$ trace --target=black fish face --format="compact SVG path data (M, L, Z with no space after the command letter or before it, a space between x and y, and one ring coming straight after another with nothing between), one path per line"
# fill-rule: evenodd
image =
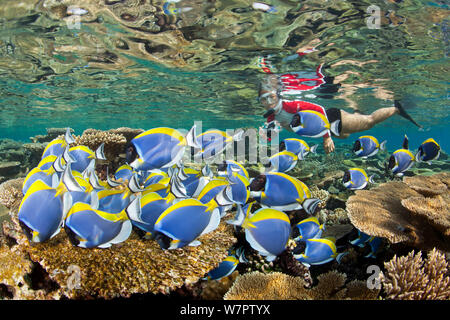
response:
M33 235L33 230L26 225L26 224L19 220L20 227L21 227L26 236L31 243Z
M301 240L299 241L297 241L296 244L297 244L295 248L293 249L292 253L295 254L300 254L304 252L306 248L306 242Z
M343 177L343 178L342 182L345 183L349 181L350 181L351 178L350 171L346 171Z
M227 170L227 164L224 160L224 162L218 165L217 170L217 171L222 172Z
M172 239L164 234L157 231L154 237L154 238L163 250L167 250L170 246Z
M249 186L249 190L252 191L260 191L264 190L266 182L266 176L262 174L253 179L253 180Z
M299 115L297 114L295 114L292 118L291 123L290 121L290 126L293 127L297 127L301 124L301 120Z
M282 141L279 145L279 150L280 152L286 150L286 146L284 141Z
M361 143L358 139L354 144L352 151L355 152L359 151L361 148Z
M64 229L72 245L77 246L78 246L80 242L79 238L76 233L71 230L71 229L66 226L65 225Z
M395 161L396 163L394 155L391 155L388 162L387 168L390 170L395 167Z
M126 155L126 160L129 164L133 162L137 157L138 156L137 153L135 146L130 142L131 143L127 144L125 151Z

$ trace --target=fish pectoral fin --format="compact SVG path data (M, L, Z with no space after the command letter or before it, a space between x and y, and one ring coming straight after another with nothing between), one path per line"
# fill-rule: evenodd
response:
M197 240L195 240L191 242L187 245L190 246L195 246L193 247L201 245L201 242Z
M111 247L112 243L110 242L109 242L96 246L99 248L107 248Z
M117 244L122 242L128 239L131 233L132 229L132 225L130 220L127 220L122 223L121 231L120 229L120 231L116 237L110 241L108 242L112 244Z

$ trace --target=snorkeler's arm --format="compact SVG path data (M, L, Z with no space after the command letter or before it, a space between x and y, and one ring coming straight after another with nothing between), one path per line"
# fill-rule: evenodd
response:
M335 148L334 143L332 139L329 135L330 134L327 134L323 136L323 145L325 152L325 153L330 154L328 153L334 152Z

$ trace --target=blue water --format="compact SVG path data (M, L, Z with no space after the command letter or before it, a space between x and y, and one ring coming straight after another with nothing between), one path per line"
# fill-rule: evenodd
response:
M256 61L259 56L274 55L274 65L278 72L312 71L321 63L326 64L325 75L334 76L342 86L330 99L317 98L310 101L327 107L339 107L351 112L354 105L363 113L370 113L381 107L391 106L394 98L401 99L411 116L425 128L420 130L405 119L395 116L362 134L374 135L381 141L386 139L389 151L400 148L404 135L408 135L411 150L431 136L439 142L444 151L450 151L449 119L448 52L448 4L444 1L403 1L398 4L388 1L287 1L275 0L266 2L278 8L276 13L267 13L251 9L251 1L200 1L182 0L176 5L194 8L189 12L175 16L165 16L166 23L162 28L138 6L150 6L131 0L115 7L86 2L85 8L90 14L80 17L80 29L71 29L60 8L52 8L52 1L44 1L48 6L37 5L32 0L21 3L9 2L1 4L0 19L0 137L29 142L29 137L46 133L46 128L71 126L78 135L88 128L105 129L128 127L147 129L159 126L189 129L195 121L202 121L203 129L259 128L264 122L264 110L257 101L258 83L264 76ZM381 10L379 29L368 29L366 8L376 4ZM280 60L302 47L310 47L315 43L317 51L287 63ZM345 140L334 139L336 144L351 144L360 135L354 134ZM138 12L135 21L124 20L123 13ZM305 139L312 143L319 143L317 139ZM282 137L296 135L284 132Z

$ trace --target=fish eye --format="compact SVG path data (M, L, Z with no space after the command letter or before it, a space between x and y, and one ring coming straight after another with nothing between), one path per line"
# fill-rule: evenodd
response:
M126 147L125 151L126 153L126 159L127 163L130 163L134 161L137 157L137 152L133 144L129 143Z
M297 114L295 114L292 118L290 125L293 127L296 127L300 125L301 124L301 120L299 115Z
M26 224L19 220L19 222L20 226L25 234L29 241L32 241L33 234L33 230L26 225Z
M77 246L79 245L80 241L78 237L71 229L66 226L65 225L64 229L72 245Z

